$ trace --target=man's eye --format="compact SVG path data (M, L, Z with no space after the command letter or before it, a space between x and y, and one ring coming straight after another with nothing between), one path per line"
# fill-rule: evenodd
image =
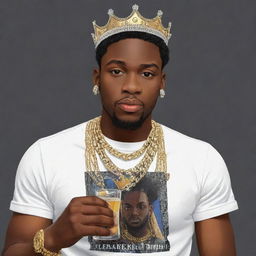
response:
M154 76L151 72L143 72L142 74L143 76L148 78Z
M112 71L111 69L111 73L114 75L119 75L123 73L122 71L117 69L113 69Z
M141 211L142 210L146 208L146 206L142 204L143 205L139 205L138 207Z

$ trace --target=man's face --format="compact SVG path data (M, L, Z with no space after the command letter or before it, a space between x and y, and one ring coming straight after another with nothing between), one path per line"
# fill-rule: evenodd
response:
M150 116L155 105L159 94L159 90L164 87L164 83L165 77L162 71L162 61L160 55L159 48L152 43L139 39L124 39L110 45L107 50L106 54L102 57L100 70L94 70L94 82L100 86L100 90L103 109L103 115L108 115L113 121L113 118L125 123L135 123L141 120L143 121Z
M122 218L126 225L131 228L136 228L136 229L144 227L147 223L151 214L152 210L152 206L149 203L147 195L143 192L139 191L132 191L134 192L129 192L125 194L124 198L122 201Z

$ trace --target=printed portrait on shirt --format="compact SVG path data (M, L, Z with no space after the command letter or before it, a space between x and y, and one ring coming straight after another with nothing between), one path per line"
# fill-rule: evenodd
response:
M118 240L96 240L92 237L89 237L90 247L91 250L103 251L135 253L144 253L151 252L170 251L170 246L167 237L169 233L167 205L167 198L166 175L160 172L154 172L150 173L147 173L138 183L127 191L126 190L122 191L121 200L121 205L119 215L120 237ZM87 195L95 195L95 191L98 189L97 187L89 175L85 171ZM108 172L102 172L103 176L106 181L105 184L106 188L110 189L117 188L114 182L109 177Z

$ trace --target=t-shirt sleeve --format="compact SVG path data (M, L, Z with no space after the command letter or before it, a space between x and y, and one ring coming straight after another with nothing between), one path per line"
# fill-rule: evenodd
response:
M238 209L238 206L233 194L229 173L225 163L223 159L219 153L210 145L209 145L206 159L202 173L201 173L199 181L200 185L200 197L196 208L193 214L194 221L199 221L218 216Z
M37 216L52 219L53 215L53 208L48 198L47 188L46 183L45 175L41 153L40 148L39 141L37 141L26 151L21 160L18 167L16 175L15 183L15 187L13 199L10 204L10 210L15 212Z

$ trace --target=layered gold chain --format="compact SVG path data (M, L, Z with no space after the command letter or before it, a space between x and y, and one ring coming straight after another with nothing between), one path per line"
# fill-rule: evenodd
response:
M98 117L88 122L86 129L86 135L85 140L86 148L85 152L86 166L88 172L97 185L104 188L104 180L100 172L97 159L97 154L100 159L107 170L114 174L117 178L115 182L119 189L124 190L128 190L135 185L142 178L143 178L150 166L156 154L157 156L156 171L165 172L167 171L164 141L161 125L152 120L152 128L147 140L139 150L128 154L120 152L107 143L100 129L100 117ZM139 163L133 167L128 169L122 169L115 165L105 151L118 158L127 161L136 159L144 154L144 155Z
M152 124L152 128L147 140L146 141L140 149L134 152L126 154L127 153L123 153L115 149L110 145L107 142L102 134L100 127L100 122L97 122L96 124L97 126L95 130L96 137L101 144L103 148L109 152L112 155L120 159L122 159L126 161L138 158L140 156L144 153L147 148L152 142L156 132L156 124L153 120Z

